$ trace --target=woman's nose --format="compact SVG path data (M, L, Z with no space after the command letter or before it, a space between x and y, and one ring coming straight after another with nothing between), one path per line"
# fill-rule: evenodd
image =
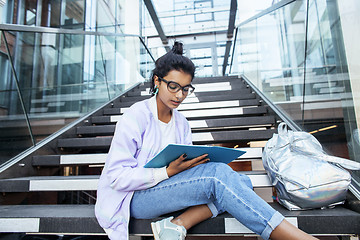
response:
M176 96L179 100L180 99L184 96L182 89L181 89L177 92L176 91Z

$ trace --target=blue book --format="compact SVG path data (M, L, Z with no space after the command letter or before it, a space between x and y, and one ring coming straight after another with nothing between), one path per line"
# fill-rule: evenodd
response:
M230 148L215 146L208 146L188 145L174 144L170 144L161 151L143 167L148 168L160 168L166 166L171 162L175 160L185 153L187 154L187 159L189 160L207 153L210 161L214 162L218 162L229 163L240 156L246 152L234 148Z

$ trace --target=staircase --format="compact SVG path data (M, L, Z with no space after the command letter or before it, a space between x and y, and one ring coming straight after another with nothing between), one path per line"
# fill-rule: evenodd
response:
M90 239L99 239L106 234L98 224L94 215L94 206L96 199L97 182L106 158L106 154L110 146L116 123L126 109L136 102L150 97L148 93L149 83L145 83L128 92L54 139L50 142L0 174L0 233L30 233L32 237L41 233L42 239L50 239L50 235L83 235ZM249 176L257 193L285 216L291 222L308 233L316 235L360 235L360 214L343 206L339 206L332 209L290 212L273 202L273 189L262 165L261 157L264 144L276 131L276 127L279 119L272 112L252 90L243 79L233 76L231 77L198 78L194 79L195 93L187 98L179 108L188 120L192 129L193 143L197 145L215 145L241 149L247 152L229 164L232 168ZM188 232L189 236L201 234L207 236L219 235L224 236L250 236L254 234L228 214L223 214L215 218L210 219L196 226ZM151 235L150 220L141 220L131 219L130 230L131 235L146 236ZM5 234L0 234L0 240L4 238Z

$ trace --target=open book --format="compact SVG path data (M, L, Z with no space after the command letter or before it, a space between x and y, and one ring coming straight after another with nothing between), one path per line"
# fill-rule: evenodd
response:
M166 166L171 162L179 158L182 154L186 153L189 160L204 154L207 153L210 161L217 162L229 163L245 153L244 151L238 150L234 148L230 148L215 146L208 146L188 145L174 144L170 144L161 151L143 167L148 168L160 168Z

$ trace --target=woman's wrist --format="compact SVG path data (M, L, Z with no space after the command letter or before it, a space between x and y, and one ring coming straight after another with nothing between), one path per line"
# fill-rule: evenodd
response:
M175 174L172 170L171 168L167 167L166 170L168 177L172 177L171 176L175 175Z

